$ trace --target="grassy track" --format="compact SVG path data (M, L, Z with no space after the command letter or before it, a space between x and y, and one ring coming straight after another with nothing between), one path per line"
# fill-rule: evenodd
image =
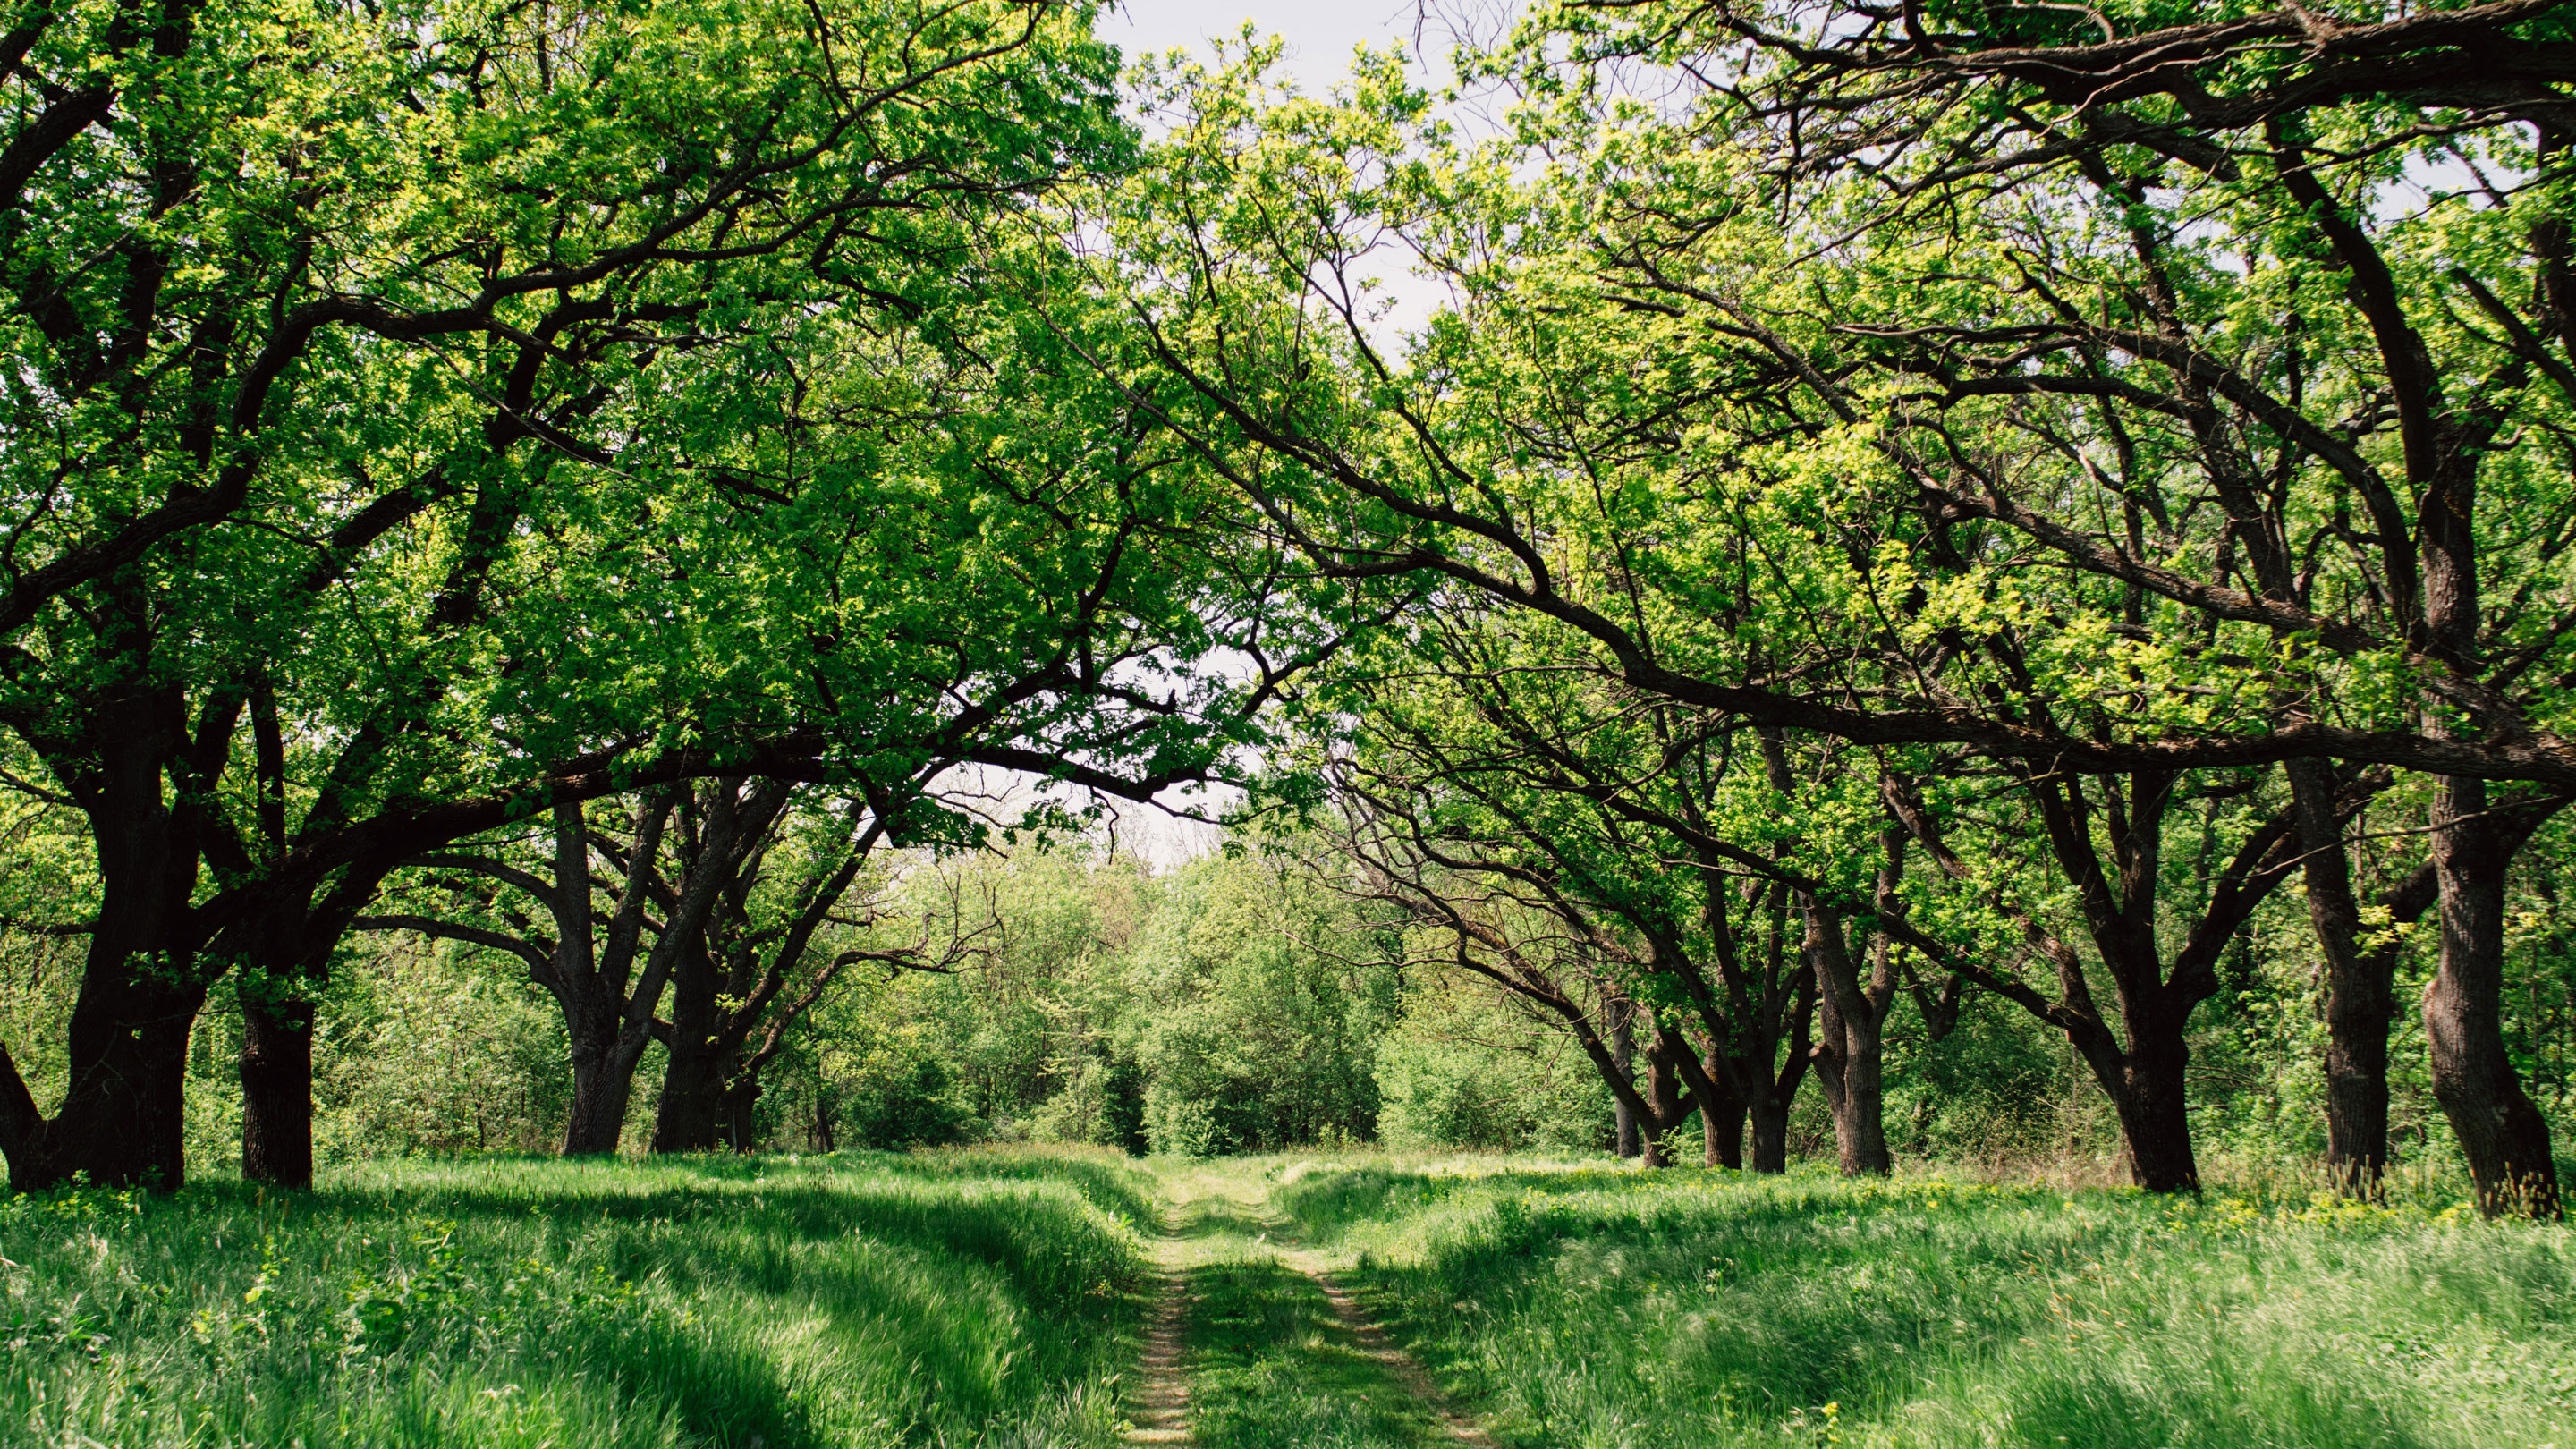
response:
M1725 1173L1534 1169L1470 1162L1427 1171L1380 1167L1294 1172L1273 1199L1314 1242L1352 1263L1361 1295L1504 1442L1564 1449L1755 1445L2085 1446L2089 1449L2343 1446L2576 1449L2576 1245L2566 1228L2484 1224L2455 1211L2366 1209L2319 1199L2163 1201L2125 1192L1995 1189L1918 1179L1855 1185L1816 1175L1764 1182Z
M733 1449L865 1449L893 1445L1090 1446L1117 1442L1116 1379L1132 1346L1149 1182L1113 1158L963 1153L921 1156L618 1163L490 1162L345 1170L312 1195L279 1200L217 1183L166 1201L78 1192L0 1202L0 1444L144 1446L729 1446Z
M1183 1362L1190 1381L1191 1435L1203 1449L1404 1449L1451 1442L1431 1404L1341 1322L1324 1291L1291 1256L1293 1225L1271 1214L1267 1164L1157 1164L1177 1235L1166 1255L1189 1294Z

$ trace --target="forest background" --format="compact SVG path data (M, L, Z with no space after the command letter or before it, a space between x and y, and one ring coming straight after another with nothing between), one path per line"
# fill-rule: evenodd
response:
M916 859L892 893L907 931L972 936L947 973L873 970L851 977L803 1018L766 1074L748 1147L797 1152L999 1141L1073 1142L1188 1155L1362 1145L1594 1154L1618 1148L1617 1105L1566 1033L1487 981L1401 956L1402 920L1332 887L1323 849L1242 847L1149 862L1095 837L1000 855ZM324 1001L316 1047L316 1143L327 1160L467 1152L549 1153L559 1147L572 1094L562 1016L516 956L467 943L384 936L355 943ZM1892 1145L1908 1158L2010 1176L2032 1171L2125 1181L2113 1112L2062 1038L2006 1004L1967 996L1942 1037L1891 1032L1888 1098ZM2234 1171L2301 1169L2325 1150L2316 972L2295 900L2258 917L2229 963L2230 987L2194 1025L2192 1094L2195 1135ZM2517 1057L2560 1136L2570 1119L2570 923L2555 892L2535 890L2519 905L2508 1021ZM190 1156L218 1167L239 1151L239 1008L219 1002L200 1023L190 1054ZM60 1031L79 946L20 934L11 941L9 1019L20 1040ZM2402 1028L2392 1050L2392 1128L2399 1160L2454 1171L2415 1029ZM1795 1160L1833 1160L1833 1126L1822 1093L1809 1091L1793 1107L1787 1147ZM630 1147L649 1143L666 1053L647 1054L622 1135ZM1700 1124L1692 1117L1670 1130L1696 1156ZM2402 983L2420 992L2420 962Z

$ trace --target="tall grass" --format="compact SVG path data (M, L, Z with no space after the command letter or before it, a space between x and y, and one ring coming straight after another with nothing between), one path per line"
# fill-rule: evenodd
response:
M585 1164L498 1161L344 1169L311 1194L277 1196L218 1182L166 1199L78 1190L0 1201L0 1442L58 1445L550 1446L557 1449L700 1445L750 1449L896 1445L1093 1446L1116 1441L1115 1382L1130 1344L1142 1265L1133 1220L1146 1200L1129 1170L1098 1157L946 1155Z
M1415 1170L1370 1167L1305 1173L1275 1196L1311 1239L1356 1255L1364 1292L1419 1357L1477 1407L1500 1437L1534 1446L1891 1445L1922 1446L2447 1446L2576 1446L2576 1245L2565 1228L2483 1223L2457 1206L2364 1207L2285 1189L2172 1201L2138 1194L1914 1179L1852 1184L1815 1174L1763 1180L1720 1171L1521 1170L1493 1163Z

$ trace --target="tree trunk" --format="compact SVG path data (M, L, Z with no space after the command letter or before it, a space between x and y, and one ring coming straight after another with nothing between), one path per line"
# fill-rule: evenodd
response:
M749 1153L756 1150L759 1139L756 1110L764 1089L756 1072L743 1073L726 1088L720 1108L719 1128L724 1144L737 1153Z
M2188 1114L2185 1074L2188 1056L2179 1022L2142 1029L2138 1013L2131 1013L2132 1043L2119 1069L2119 1081L2109 1085L2136 1185L2151 1192L2197 1192L2200 1186Z
M2323 1014L2328 1036L2323 1062L2329 1167L2345 1188L2365 1193L2373 1191L2387 1163L2388 1037L2395 1015L2393 950L2365 951L2361 944L2363 925L2338 811L2333 766L2322 759L2288 761L2284 768L2293 790L2309 916L2323 961Z
M1629 1004L1622 1000L1613 999L1607 1003L1613 1059L1617 1070L1633 1081L1634 1059L1634 1035ZM1623 1159L1637 1158L1642 1150L1637 1116L1624 1097L1614 1094L1613 1101L1616 1134L1615 1147L1617 1156Z
M818 1072L815 1080L808 1137L810 1149L816 1152L829 1153L836 1151L835 1124L828 1088Z
M1724 1088L1725 1079L1718 1053L1712 1049L1705 1064L1704 1075L1710 1082L1717 1098L1714 1103L1703 1102L1701 1108L1703 1127L1704 1166L1740 1170L1743 1166L1743 1140L1747 1109L1740 1096Z
M1883 1118L1883 1049L1880 1026L1873 1013L1862 1012L1843 1015L1840 1026L1844 1046L1840 1054L1841 1088L1833 1105L1840 1170L1847 1175L1886 1176L1892 1172L1892 1157L1886 1142Z
M1666 1051L1657 1049L1649 1051L1649 1103L1657 1120L1649 1124L1642 1145L1643 1167L1662 1168L1670 1165L1663 1138L1686 1114L1674 1067Z
M2424 993L2423 1008L2434 1092L2467 1158L2481 1209L2492 1215L2515 1211L2549 1219L2560 1215L2559 1190L2547 1123L2525 1091L2508 1055L2502 1032L2505 878L2511 855L2495 822L2487 820L2485 782L2446 776L2435 791L2433 853L2439 889L2440 959L2436 975Z
M68 1089L52 1119L37 1118L21 1084L11 1091L10 1181L16 1191L54 1188L82 1173L93 1185L176 1190L185 1183L184 1138L186 1056L190 1032L207 994L190 953L170 947L167 930L185 908L195 877L195 857L181 846L160 797L160 763L148 740L117 736L106 752L116 775L90 815L104 890L68 1032Z
M1778 1174L1786 1171L1786 1143L1788 1103L1774 1100L1762 1100L1747 1104L1752 1139L1751 1170L1759 1174Z
M37 1191L58 1187L80 1175L93 1185L174 1191L185 1184L184 1138L186 1054L191 1028L204 999L203 989L169 989L128 981L102 982L95 971L85 981L73 1021L71 1085L53 1118L31 1121L10 1152L10 1182L14 1191Z
M2374 1190L2388 1161L2388 1041L2396 1010L2392 952L2356 952L2351 966L2339 969L2334 955L2328 952L2323 1010L2328 1036L2323 1062L2328 1166L2338 1181L2349 1190L2367 1194Z
M695 1049L676 1039L669 1044L669 1059L650 1149L656 1154L710 1151L729 1145L724 1134L729 1054Z
M1887 1175L1893 1170L1883 1124L1883 1046L1880 1008L1860 983L1838 918L1826 911L1811 895L1801 892L1796 900L1806 931L1804 948L1818 982L1820 1041L1813 1055L1834 1121L1840 1168L1847 1175Z
M632 1093L633 1079L642 1054L641 1043L621 1043L612 1025L608 1030L577 1031L572 1042L573 1094L561 1156L612 1156L618 1152Z
M310 1188L314 1168L312 1084L314 1003L296 999L263 1003L248 973L240 984L244 1037L238 1066L244 1097L242 1160L245 1180L290 1189Z

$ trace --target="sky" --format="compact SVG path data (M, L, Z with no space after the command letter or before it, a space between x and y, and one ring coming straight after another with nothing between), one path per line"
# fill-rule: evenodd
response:
M1449 48L1448 32L1437 24L1422 24L1424 0L1144 0L1115 0L1115 8L1100 18L1096 32L1131 56L1182 47L1206 58L1210 36L1234 37L1248 20L1263 34L1280 36L1286 43L1282 67L1308 92L1320 94L1347 77L1353 48L1362 42L1381 45L1397 38L1436 55ZM1165 870L1214 849L1222 836L1214 827L1172 817L1149 807L1128 804L1115 807L1112 827L1117 844ZM953 785L972 780L995 793L987 807L996 817L1008 818L1029 800L1026 785L962 772ZM1430 300L1398 274L1381 278L1399 302L1390 322L1398 328L1428 313ZM1215 798L1193 792L1171 792L1171 802L1203 810L1221 810L1226 791ZM1390 273L1401 267L1390 258Z
M1286 67L1306 90L1320 92L1347 75L1352 48L1363 40L1377 45L1400 37L1410 43L1415 37L1420 0L1156 0L1119 0L1114 10L1101 18L1096 32L1132 55L1182 46L1204 56L1209 35L1233 36L1247 19L1263 33L1280 36L1287 42Z

